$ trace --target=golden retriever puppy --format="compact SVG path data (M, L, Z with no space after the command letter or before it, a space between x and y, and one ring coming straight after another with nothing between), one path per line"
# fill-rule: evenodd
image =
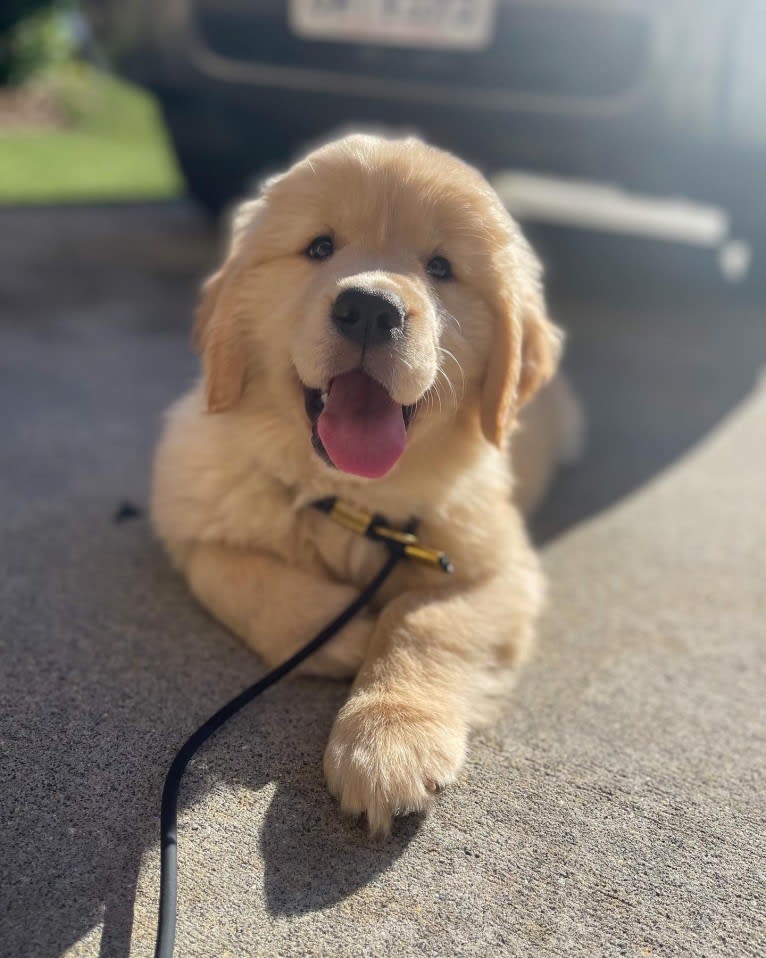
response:
M356 679L335 722L323 760L328 786L348 813L366 815L372 832L388 831L393 815L424 809L438 789L454 781L464 761L469 729L488 720L528 648L543 595L543 579L513 499L509 437L519 410L555 372L562 337L546 316L538 263L495 193L479 173L452 156L413 139L393 140L356 134L318 148L236 211L228 256L205 286L195 331L205 371L198 385L170 409L156 458L153 491L154 527L198 600L272 666L286 659L350 602L386 560L382 546L336 524L309 504L329 495L398 524L419 516L421 541L445 551L454 562L454 574L402 561L372 606L306 662L303 673ZM534 467L544 478L550 464Z

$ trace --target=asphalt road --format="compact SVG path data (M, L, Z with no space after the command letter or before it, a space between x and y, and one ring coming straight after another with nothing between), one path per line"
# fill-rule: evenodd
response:
M158 780L173 743L181 740L192 723L188 704L219 702L226 688L238 689L251 658L197 611L140 524L111 521L123 499L145 508L151 454L162 411L196 374L197 362L187 343L198 282L215 261L220 240L188 206L172 205L0 212L0 558L3 564L0 639L15 649L4 662L0 693L0 713L17 717L3 727L1 858L5 872L0 950L17 955L92 954L95 945L74 945L103 921L102 956L127 954L139 861L155 835ZM766 357L764 303L743 300L713 279L705 258L567 234L542 238L551 255L551 300L554 317L570 331L566 368L586 406L590 440L581 462L561 475L534 525L538 539L550 539L642 488L712 430L750 391ZM386 859L339 839L340 878L362 883L405 851L406 835ZM297 755L302 779L314 774L312 798L324 797L313 743ZM323 686L314 693L328 716L343 693ZM276 822L296 804L286 792L271 815ZM140 712L124 682L135 671ZM285 742L310 741L287 723ZM153 901L145 896L141 921L151 924ZM285 878L274 873L272 897L283 894ZM290 723L314 722L295 707ZM275 698L288 709L289 694Z

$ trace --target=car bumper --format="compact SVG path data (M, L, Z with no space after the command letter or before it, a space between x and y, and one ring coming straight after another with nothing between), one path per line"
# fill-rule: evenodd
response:
M618 178L629 185L660 191L677 188L679 168L691 190L726 201L727 184L720 171L734 162L738 175L758 182L766 146L766 113L743 102L751 88L757 100L766 90L766 66L753 73L754 57L735 69L732 65L733 48L748 49L748 31L761 25L745 16L723 0L709 0L690 12L688 4L640 0L501 0L493 46L482 54L438 53L307 41L293 35L288 27L285 3L272 0L173 0L161 5L143 0L127 5L107 6L114 21L104 32L119 36L118 58L126 74L164 96L199 94L294 128L300 139L309 139L345 125L380 124L419 131L487 167L510 164L570 175Z

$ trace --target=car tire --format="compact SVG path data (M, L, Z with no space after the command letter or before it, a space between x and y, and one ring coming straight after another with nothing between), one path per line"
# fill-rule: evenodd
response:
M212 217L217 218L235 201L246 194L255 180L284 163L290 154L290 141L266 119L196 100L192 103L176 100L162 102L164 115L177 160L186 182L188 194ZM242 132L258 130L258 139Z

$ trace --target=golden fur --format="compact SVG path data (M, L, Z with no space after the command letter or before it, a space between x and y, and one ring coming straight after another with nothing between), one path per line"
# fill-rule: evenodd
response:
M386 831L394 814L423 809L437 789L453 781L463 764L469 729L488 720L529 645L544 592L541 574L513 498L508 438L520 407L552 376L557 364L561 336L546 316L537 261L488 183L473 168L421 142L354 135L324 146L264 186L259 197L242 205L234 218L229 252L221 268L205 285L195 333L205 369L200 384L171 408L157 452L153 492L154 527L198 599L272 666L282 661L344 607L377 570L385 556L380 547L339 527L306 504L333 494L398 523L419 515L423 541L447 551L456 566L454 576L402 562L374 605L306 663L304 673L355 678L349 698L335 721L325 756L326 781L346 812L366 815L372 831ZM313 451L302 388L319 388L359 359L328 322L329 306L340 291L357 283L396 292L407 305L406 337L370 358L371 371L399 404L419 403L403 458L383 479L363 479L333 470ZM439 284L424 273L424 263L436 253L450 257L456 278ZM303 254L313 237L333 235L337 251L327 262L313 262Z

